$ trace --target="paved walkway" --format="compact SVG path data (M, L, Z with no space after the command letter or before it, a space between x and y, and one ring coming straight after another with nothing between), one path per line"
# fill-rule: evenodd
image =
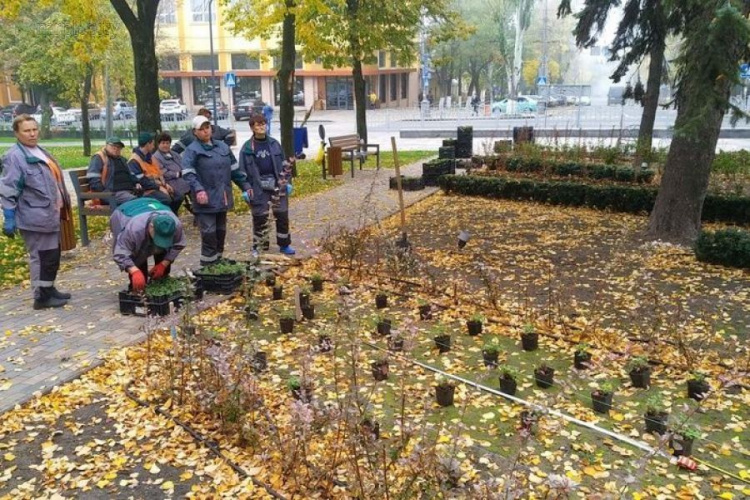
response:
M101 356L109 349L139 342L145 338L144 325L157 322L139 317L120 315L117 292L123 289L126 279L115 266L110 257L110 243L98 237L88 248L81 247L63 254L62 268L57 282L58 287L74 294L69 306L56 310L33 311L29 287L19 287L2 291L0 306L0 413L28 400L37 392L43 392L72 379L101 362ZM330 227L357 226L362 222L358 219L362 213L369 222L387 217L398 210L397 192L388 190L388 178L393 175L393 169L357 171L354 179L344 175L345 183L333 189L291 202L290 215L294 245L302 258L314 253L314 244ZM249 215L230 216L230 227L227 244L229 258L248 259L252 220ZM189 244L175 264L175 270L198 267L199 235L187 215L184 219ZM406 203L411 204L435 192L437 188L429 188L422 191L404 193ZM408 175L421 175L420 162L401 169ZM223 297L208 294L208 304L219 302Z

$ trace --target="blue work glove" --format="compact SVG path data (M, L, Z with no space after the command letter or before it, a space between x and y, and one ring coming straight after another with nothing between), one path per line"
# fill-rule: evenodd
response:
M286 192L287 196L291 196L291 195L293 191L293 187L291 183L287 183L286 188Z
M14 238L16 231L15 209L3 209L4 220L3 227L3 234L10 238Z
M248 190L243 192L242 195L243 200L247 203L250 204L253 197L253 193L252 188Z

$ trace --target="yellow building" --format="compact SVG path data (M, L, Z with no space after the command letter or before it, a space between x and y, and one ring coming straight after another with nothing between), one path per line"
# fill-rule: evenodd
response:
M275 44L256 39L250 41L233 35L223 27L221 5L213 1L213 61L216 79L211 81L211 55L209 39L209 0L161 0L157 24L157 45L160 58L160 88L179 98L193 111L211 101L213 88L218 85L222 102L234 105L242 99L259 98L273 105L278 105L278 86L274 58L269 55L269 48L276 48ZM322 109L354 109L353 82L350 68L325 69L319 64L299 61L296 66L295 104L308 108L313 105ZM416 67L397 67L385 51L378 53L378 64L362 67L367 83L366 95L374 90L381 106L394 107L417 106L419 83ZM236 87L226 88L225 75L231 72L236 76Z

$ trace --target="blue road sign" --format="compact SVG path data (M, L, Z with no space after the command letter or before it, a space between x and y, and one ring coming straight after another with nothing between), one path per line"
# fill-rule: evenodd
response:
M539 76L536 81L536 84L539 85L547 85L547 78L544 76Z
M225 74L225 86L228 88L232 88L236 86L236 76L233 72L229 72Z

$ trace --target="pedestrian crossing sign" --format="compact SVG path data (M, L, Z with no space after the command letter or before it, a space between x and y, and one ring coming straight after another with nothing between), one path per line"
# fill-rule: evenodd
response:
M539 85L547 85L547 78L544 76L539 76L536 81L536 84Z
M236 76L233 72L229 72L225 74L225 86L228 88L232 88L236 86Z

